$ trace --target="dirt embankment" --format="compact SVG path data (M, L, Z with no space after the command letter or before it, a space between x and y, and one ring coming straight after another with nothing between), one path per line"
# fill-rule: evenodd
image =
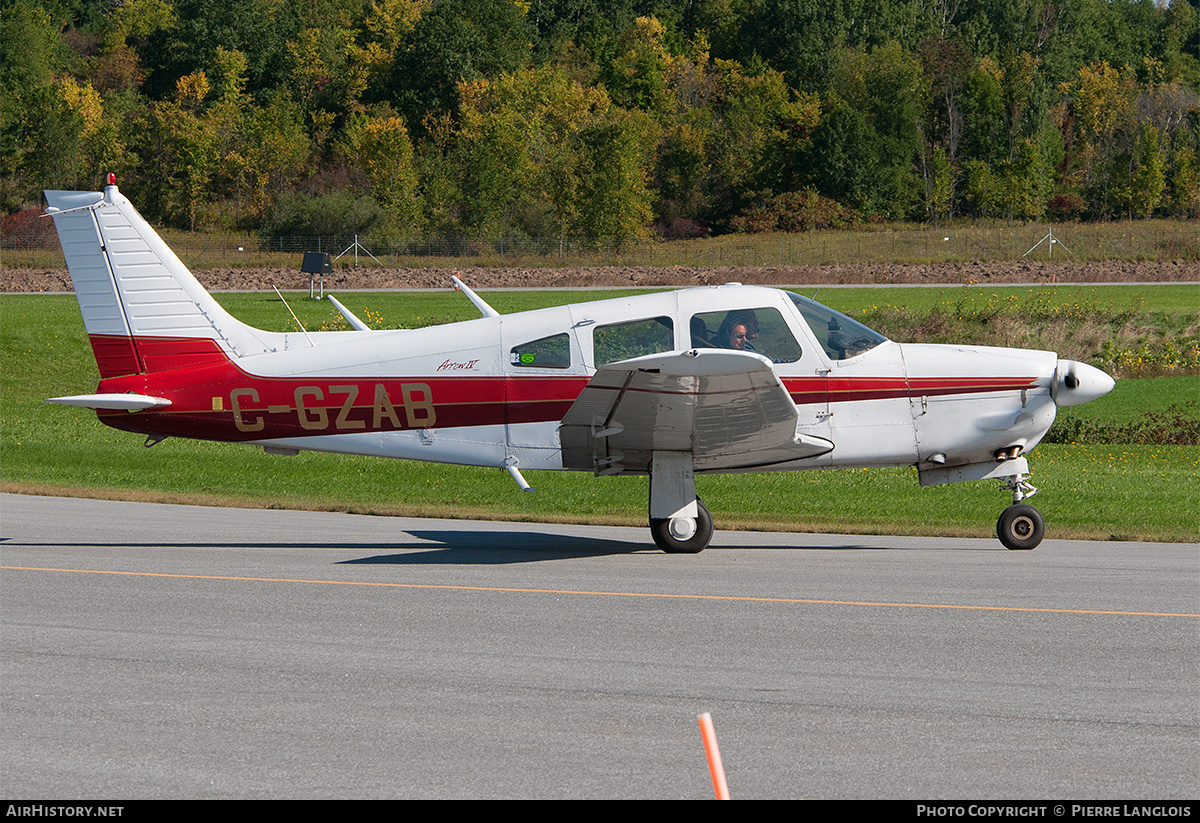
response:
M696 286L735 282L766 285L849 284L1014 284L1153 282L1200 282L1200 261L1104 261L1077 263L1057 263L1000 261L933 264L848 264L828 266L695 267L498 268L340 269L324 278L325 290L348 291L371 289L439 289L449 287L451 275L457 274L472 288L541 288ZM212 290L269 290L272 286L288 290L308 289L309 275L290 269L217 269L195 271L202 285ZM59 292L72 290L66 270L0 268L0 292Z

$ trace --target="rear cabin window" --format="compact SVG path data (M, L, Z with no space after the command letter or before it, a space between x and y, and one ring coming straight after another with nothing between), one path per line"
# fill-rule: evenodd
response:
M566 332L515 346L510 351L510 363L516 367L565 369L570 367L570 349L569 338Z
M663 316L625 323L597 327L593 333L594 362L598 366L646 355L674 350L674 330L672 318Z
M801 348L778 309L766 307L715 312L694 315L690 322L690 340L692 346L699 349L714 348L746 351L761 354L778 363L796 362L801 357Z

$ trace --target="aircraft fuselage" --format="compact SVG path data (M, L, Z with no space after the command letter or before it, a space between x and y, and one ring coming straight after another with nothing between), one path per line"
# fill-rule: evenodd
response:
M999 449L1033 448L1053 422L1056 406L1049 392L1058 360L1051 352L882 342L850 358L831 359L807 322L784 292L754 287L723 286L579 304L413 330L274 334L276 350L232 361L215 340L136 341L136 348L155 371L103 379L100 392L157 395L171 400L169 409L148 412L100 411L100 419L114 427L146 434L253 443L283 449L306 449L501 467L513 456L526 468L561 469L557 427L598 366L594 329L666 317L673 327L657 341L637 341L649 355L658 343L683 351L694 342L687 333L692 316L718 312L775 310L797 343L774 368L800 414L798 430L836 443L828 454L774 465L774 469L829 468L918 464L929 455L946 455L935 467L990 461ZM511 349L553 333L564 335L565 358L548 367L512 362ZM105 351L105 340L92 338L97 353Z
M998 522L998 535L1009 548L1033 548L1043 537L1041 516L1020 501L1034 493L1024 454L1042 440L1058 406L1085 402L1112 389L1112 380L1094 368L1039 351L895 343L838 311L786 291L733 284L595 301L501 316L459 280L454 281L484 315L481 319L414 330L373 331L339 305L355 331L278 333L255 329L233 318L214 300L117 188L112 177L103 192L46 192L102 379L96 394L52 398L52 402L93 408L109 426L146 434L149 444L170 436L256 444L275 454L311 450L504 468L526 489L521 469L581 470L599 475L650 474L649 517L654 541L667 552L700 552L714 533L711 515L695 496L694 473L916 465L923 485L998 477L1013 491L1013 503Z

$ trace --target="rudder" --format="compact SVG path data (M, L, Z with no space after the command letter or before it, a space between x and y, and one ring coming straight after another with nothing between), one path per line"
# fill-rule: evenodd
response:
M127 374L155 372L270 351L256 330L231 317L211 296L112 182L101 192L45 192L87 330L102 378Z

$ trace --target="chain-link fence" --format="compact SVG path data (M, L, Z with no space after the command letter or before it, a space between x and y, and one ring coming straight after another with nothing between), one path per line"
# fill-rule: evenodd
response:
M403 268L639 266L654 267L740 267L1007 260L1200 259L1200 233L1195 224L1179 221L1156 220L1113 223L1048 225L1020 224L965 225L948 228L925 227L895 230L872 229L816 232L807 234L729 235L694 240L601 242L565 238L491 237L445 237L391 242L352 237L272 237L209 235L164 230L163 237L185 264L194 269L266 267L298 270L304 251L329 252L337 268L349 266ZM0 266L61 268L65 266L51 222L41 218L27 231L10 230L0 236Z

